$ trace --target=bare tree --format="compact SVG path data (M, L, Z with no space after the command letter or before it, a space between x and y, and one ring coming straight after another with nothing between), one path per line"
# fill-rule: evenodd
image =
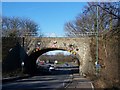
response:
M16 17L11 17L13 18L7 17L3 17L2 20L2 31L3 37L4 37L8 36L7 37L11 36L11 34L16 36L17 37L23 37L24 36L25 38L26 34L28 36L34 36L32 35L36 36L37 34L38 28L39 30L38 24L37 24L33 21L29 19Z
M13 18L3 17L2 22L2 36L5 37L13 36L14 37L18 36L18 31L20 23L18 18Z
M67 22L65 25L65 31L66 31L68 36L80 36L80 34L87 33L96 32L97 28L97 19L98 21L99 29L99 33L102 33L110 30L117 25L120 18L118 14L119 13L118 9L119 9L118 5L119 1L118 3L114 3L110 2L112 3L88 3L88 5L83 9L85 9L83 13L77 16L75 20L71 22ZM98 8L98 18L97 15L97 6Z
M32 20L27 18L13 17L3 17L2 20L2 36L5 37L13 37L14 38L19 37L23 38L23 45L26 50L30 47L27 46L31 46L31 45L33 42L32 37L33 37L38 35L37 31L39 30L39 25ZM43 34L40 33L39 35L41 36Z
M38 24L37 24L33 21L29 19L22 19L21 21L21 25L22 29L20 33L22 33L20 34L24 36L27 35L32 36L36 36L37 34L37 32L39 28Z
M109 31L114 31L112 33L120 30L118 30L120 27L120 23L119 25L120 21L120 2L110 2L112 3L108 2L110 3L89 3L89 7L87 9L88 12L90 8L93 7L98 7L100 11L99 14L99 22L100 30L98 30L103 32L106 31L108 32Z

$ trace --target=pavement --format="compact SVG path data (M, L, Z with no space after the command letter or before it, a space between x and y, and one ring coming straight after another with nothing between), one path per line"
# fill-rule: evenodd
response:
M69 83L65 88L67 89L72 88L76 89L75 88L77 89L84 90L88 89L86 90L94 90L94 87L91 81L86 78L83 78L85 77L78 75L80 74L73 74L73 79L71 83Z

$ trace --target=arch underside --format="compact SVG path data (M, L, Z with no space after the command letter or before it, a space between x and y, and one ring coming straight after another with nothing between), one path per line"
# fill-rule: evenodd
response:
M37 71L36 65L36 61L38 57L45 53L49 51L60 50L65 51L69 51L61 48L45 48L40 50L35 51L35 48L30 55L26 58L24 62L25 64L26 72L33 74ZM80 60L79 62L80 57L79 54L76 53L76 58L78 61L78 65L80 65Z

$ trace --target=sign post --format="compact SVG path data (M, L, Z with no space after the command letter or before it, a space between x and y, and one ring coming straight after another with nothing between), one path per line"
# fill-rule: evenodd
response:
M22 74L24 70L24 63L23 60L21 64L22 68Z

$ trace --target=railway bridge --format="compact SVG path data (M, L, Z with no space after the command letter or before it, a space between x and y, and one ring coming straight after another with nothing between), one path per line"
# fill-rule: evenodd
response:
M90 48L91 38L93 37L82 37L78 38L62 37L44 37L42 38L32 38L32 39L28 47L27 53L29 57L27 59L25 62L26 64L29 69L29 70L33 70L34 72L33 67L35 67L35 64L38 57L44 53L49 52L47 51L60 50L71 52L71 54L77 55L76 56L77 60L78 58L79 64L79 71L82 73L93 72L94 74L95 68L95 61L94 63L91 55ZM28 63L29 61L29 65Z

